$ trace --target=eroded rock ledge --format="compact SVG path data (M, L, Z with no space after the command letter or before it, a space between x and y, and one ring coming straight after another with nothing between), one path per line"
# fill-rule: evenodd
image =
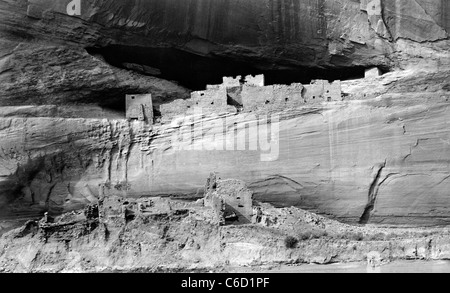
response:
M223 151L217 149L223 141L214 139L226 129L236 137L244 137L247 146L252 136L245 135L245 128L250 126L250 131L257 131L255 122L258 112L248 112L205 116L203 127L196 137L191 137L193 117L185 116L179 123L148 126L137 121L129 122L123 119L1 118L1 172L0 182L2 215L3 219L15 219L37 216L46 211L55 214L80 208L95 201L99 194L99 186L106 183L114 194L131 197L164 195L168 196L199 197L203 189L203 180L211 170L219 172L224 176L237 176L249 183L258 200L285 207L293 205L349 222L421 225L440 225L448 223L448 185L449 97L449 72L412 72L392 73L376 79L343 82L342 87L345 97L343 101L324 101L269 114L279 115L278 152L275 160L261 161L262 150Z
M190 202L160 198L150 198L132 199L109 195L99 199L98 203L89 206L81 211L64 214L54 219L47 215L39 221L29 221L22 227L7 233L0 238L0 272L63 272L136 271L147 272L226 271L237 266L252 266L290 264L348 262L370 261L370 265L377 266L397 259L447 259L450 253L448 229L389 229L348 226L296 208L276 209L270 205L250 202L247 208L253 208L252 220L246 223L247 213L235 215L238 219L226 222L218 219L219 215L223 216L240 206L239 198L251 199L252 193L245 186L244 182L237 180L221 180L212 175L208 181L206 198L194 202Z
M261 156L268 153L258 148L252 151L246 146L243 150L225 151L222 139L214 139L228 129L225 134L243 138L247 146L251 140L244 128L257 133L255 120L260 113L254 112L211 114L198 121L204 127L192 138L193 117L187 116L176 123L149 126L135 121L98 119L37 118L1 118L0 180L2 219L17 219L37 216L46 211L55 214L80 208L95 201L99 194L99 185L108 184L114 194L131 197L164 195L199 198L203 191L203 181L210 171L216 171L227 177L237 176L249 184L258 200L284 207L295 206L349 222L419 225L443 225L449 222L447 189L449 182L448 164L449 118L449 72L406 71L399 73L390 73L375 79L342 82L344 101L320 101L269 115L279 115L278 152L273 160L262 161Z
M424 225L448 224L448 127L449 69L450 62L448 34L449 26L448 1L411 0L407 1L344 1L329 0L259 1L180 1L176 0L126 1L83 1L82 16L74 17L66 15L64 1L36 0L0 0L0 94L0 209L3 219L30 219L47 211L54 215L84 207L99 198L99 185L108 184L117 195L201 197L204 179L210 171L217 171L226 176L243 178L254 191L257 199L280 206L297 206L348 222ZM317 69L350 71L375 66L394 71L376 80L350 80L342 83L344 99L340 101L321 101L270 113L280 115L279 157L271 162L261 162L261 152L242 152L214 151L214 138L220 129L216 125L253 124L256 113L209 115L197 140L182 140L191 125L191 118L183 119L180 125L157 124L153 129L123 120L123 96L128 93L152 93L155 107L188 97L190 91L176 83L161 78L167 73L157 65L170 60L170 68L179 61L174 52L182 52L181 56L200 56L210 70L214 69L222 76L221 67L214 64L232 63L240 65L227 70L271 71ZM140 57L135 60L123 60L116 66L108 65L107 51L112 48ZM196 151L198 143L212 150ZM99 50L97 55L86 48ZM186 68L190 72L199 68Z
M2 93L1 105L47 104L51 101L64 103L85 102L117 107L117 97L125 92L134 91L140 93L150 92L162 99L187 97L182 87L153 78L137 77L125 72L111 69L105 64L89 57L86 48L95 50L111 63L124 69L171 80L184 81L185 85L200 86L191 78L193 70L203 84L217 82L220 77L233 74L266 72L288 70L284 75L295 74L306 78L305 71L314 72L319 69L328 70L333 79L340 79L330 71L335 70L347 76L354 70L376 66L391 70L416 65L436 67L449 65L448 50L449 8L446 0L435 1L425 0L392 1L380 0L341 1L331 0L245 0L235 1L223 0L208 2L198 0L182 3L177 0L124 1L120 0L82 1L81 16L67 16L66 7L70 0L2 0L0 4L0 35L2 42L0 49L0 82Z

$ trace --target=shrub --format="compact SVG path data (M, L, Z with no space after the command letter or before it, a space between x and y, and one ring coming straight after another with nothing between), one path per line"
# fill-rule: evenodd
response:
M297 245L298 241L298 239L292 236L287 236L284 241L286 248L292 249L293 248Z
M312 238L312 234L311 231L305 231L307 232L300 233L299 238L303 241L308 240Z
M385 239L385 234L383 233L378 233L373 235L372 235L368 237L368 240L373 241L384 241Z
M325 231L320 230L318 231L313 231L312 234L311 239L320 239L320 238L328 236L328 233Z
M390 240L398 238L398 235L394 233L390 233L385 236L385 240Z
M432 235L434 233L430 232L425 232L427 231L421 233L422 238L423 237L428 237Z
M329 234L325 231L319 230L309 230L299 234L298 238L303 241L309 240L312 239L319 239L323 237L327 237L328 235Z
M345 240L350 240L352 237L352 233L350 232L344 232L337 234L335 237L335 238Z
M360 232L356 233L353 233L353 235L352 239L356 241L362 241L364 238L364 234Z
M335 237L343 240L347 240L360 241L364 240L364 234L360 232L344 232L340 234Z

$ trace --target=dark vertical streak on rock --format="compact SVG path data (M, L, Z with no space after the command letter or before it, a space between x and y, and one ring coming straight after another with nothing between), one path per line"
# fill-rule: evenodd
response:
M380 184L379 183L382 172L386 165L386 160L379 168L379 169L375 177L370 186L368 196L368 202L361 217L360 216L359 224L367 224L369 221L371 216L371 212L373 211L376 199Z
M381 0L381 17L384 24L388 33L389 37L389 41L393 41L393 35L386 19L385 6L385 0Z
M294 32L295 40L299 40L300 32L300 7L299 0L293 0L293 6L294 24Z
M277 8L276 6L277 12L277 31L279 39L278 38L279 43L284 43L285 39L284 30L284 25L283 14L282 16L283 11L281 3L282 0L276 0L276 2Z
M444 29L445 29L448 34L450 34L450 1L446 0L445 0L443 1L442 2L442 17L443 21L442 21Z
M196 10L196 6L193 0L190 0L187 5L188 5L188 11L186 15L186 22L188 25L186 26L186 30L183 32L186 33L194 31L195 24Z
M50 207L49 204L50 204L50 200L52 192L56 185L56 183L55 183L51 185L47 193L45 203L46 210L48 211Z
M125 147L127 152L126 153L124 165L125 170L124 173L124 179L127 184L128 182L128 166L131 153L135 143L135 135L132 127L129 123L128 127L129 137L129 145Z
M286 42L290 41L289 42L293 40L293 36L292 34L293 32L291 26L291 21L294 17L295 16L291 15L292 11L290 3L292 2L289 0L283 0L284 8L284 24L283 26L287 34L285 34L285 40Z
M317 37L320 38L326 38L327 23L325 13L325 0L318 0L317 7L318 14L319 20L318 18L319 29L317 33Z
M269 36L266 41L270 41L273 39L275 39L276 33L274 24L275 20L274 9L273 1L269 1L270 20L269 31Z

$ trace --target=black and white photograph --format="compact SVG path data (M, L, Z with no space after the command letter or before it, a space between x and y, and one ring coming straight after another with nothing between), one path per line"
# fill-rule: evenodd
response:
M140 275L170 277L167 286L176 289L260 289L277 288L277 275L295 283L302 274L322 273L450 273L450 0L0 0L0 273L62 273Z

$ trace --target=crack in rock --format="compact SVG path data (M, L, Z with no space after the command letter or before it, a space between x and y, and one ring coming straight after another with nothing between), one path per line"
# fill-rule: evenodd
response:
M386 167L387 160L384 160L386 161L382 164L380 166L377 173L370 186L368 196L368 202L364 210L364 211L359 220L359 224L366 224L370 221L371 214L374 208L375 203L379 188L380 184L379 183L383 169Z

